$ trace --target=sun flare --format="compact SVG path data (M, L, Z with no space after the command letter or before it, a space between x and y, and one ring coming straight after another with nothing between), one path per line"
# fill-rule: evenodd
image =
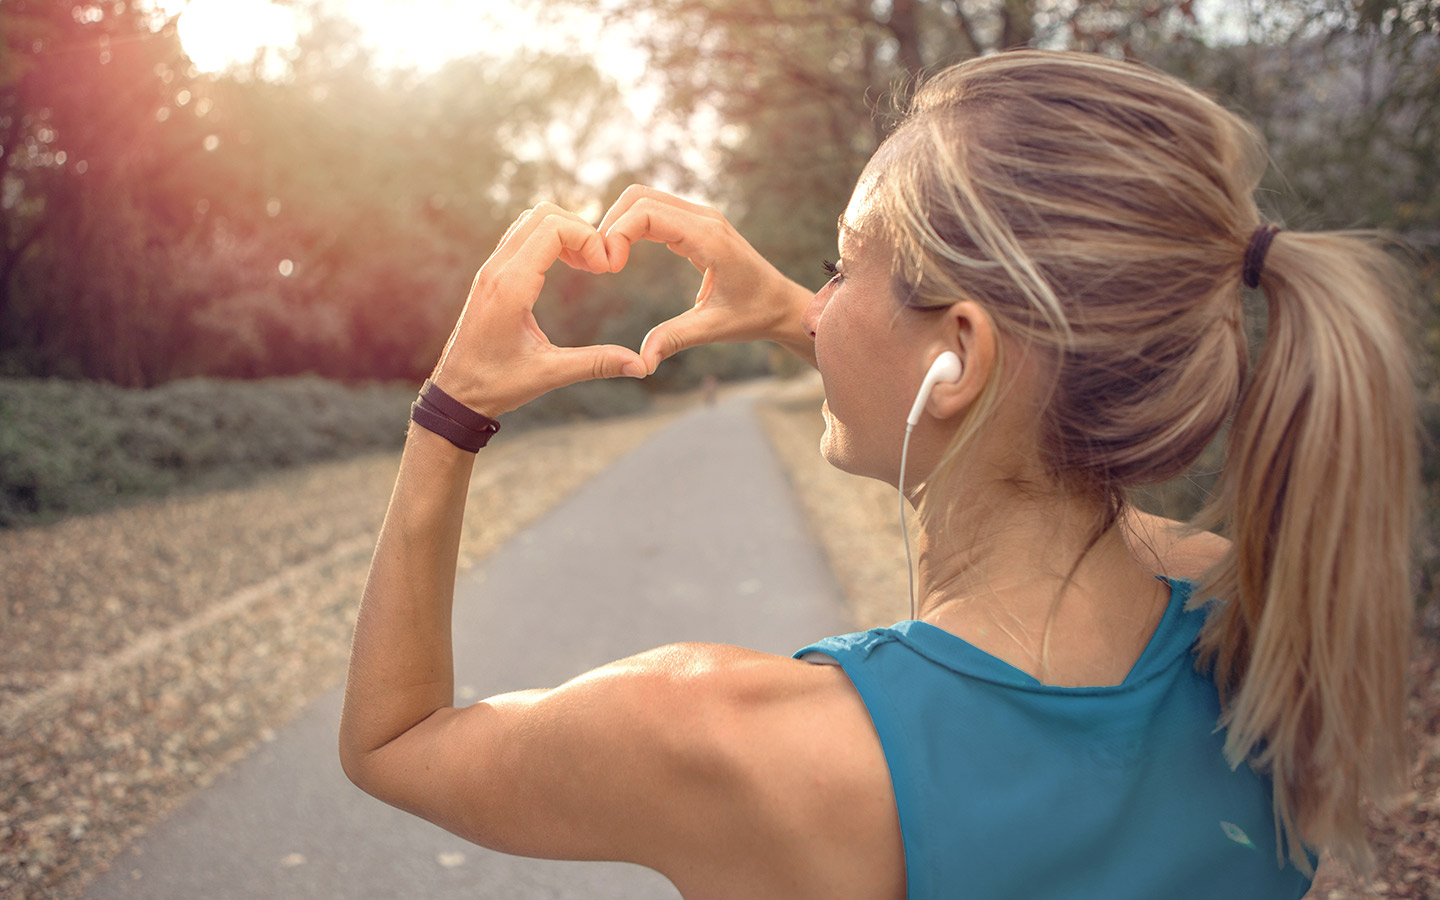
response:
M282 51L294 45L298 35L298 24L294 10L263 0L174 0L169 0L163 5L166 15L179 14L178 32L185 51L197 68L205 72L218 72L235 65L247 65L261 53Z
M601 69L626 84L636 81L644 67L643 56L636 51L632 37L621 30L601 30L599 16L578 9L561 17L539 17L536 8L510 0L317 0L313 8L319 14L341 17L356 25L359 42L372 54L372 63L383 69L409 69L428 73L449 60L474 55L507 55L523 49L592 56ZM262 53L262 77L283 78L287 54L310 23L308 10L266 0L149 0L167 17L178 16L179 39L198 70L215 74L235 66L248 66Z

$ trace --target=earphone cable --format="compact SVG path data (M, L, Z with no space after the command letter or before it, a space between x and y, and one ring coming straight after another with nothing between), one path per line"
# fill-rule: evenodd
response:
M910 618L914 620L916 613L916 603L914 579L914 569L909 541L905 505L904 484L909 441L914 426L907 424L903 445L898 488L900 521L907 562L907 574L909 581L909 596Z

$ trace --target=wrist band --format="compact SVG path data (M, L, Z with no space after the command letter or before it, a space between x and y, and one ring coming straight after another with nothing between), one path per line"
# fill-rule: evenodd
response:
M500 428L499 422L467 407L447 394L431 381L427 380L422 388L418 400L411 406L411 420L422 427L444 438L457 447L468 452L476 452L487 444L489 440Z
M499 423L495 420L471 409L449 395L431 380L427 379L421 389L419 396L423 405L474 431L489 431L493 434L499 427Z

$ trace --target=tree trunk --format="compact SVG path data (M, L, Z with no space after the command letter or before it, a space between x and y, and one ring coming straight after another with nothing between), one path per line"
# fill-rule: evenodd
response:
M924 64L920 48L920 29L918 19L918 5L915 0L893 0L888 25L888 29L897 41L897 62L910 77L918 75Z
M1001 11L1002 31L999 49L1003 50L1026 46L1034 37L1034 0L1004 0Z
M0 259L0 325L6 321L11 305L12 283L15 270L24 255L40 236L44 229L43 222L33 227L29 235L12 250L7 243L3 248L3 259ZM8 226L3 237L8 238Z

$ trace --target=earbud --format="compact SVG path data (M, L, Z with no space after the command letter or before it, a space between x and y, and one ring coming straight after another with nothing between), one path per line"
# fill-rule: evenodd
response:
M907 419L907 425L912 428L918 424L924 406L934 386L940 382L958 382L962 374L962 366L958 355L952 351L945 351L937 357L926 374Z
M897 483L897 489L899 494L900 522L905 546L909 579L910 617L916 618L916 598L914 582L914 569L906 527L904 486L909 444L912 430L918 424L923 409L934 386L940 382L954 383L960 380L963 369L959 356L954 351L945 351L936 358L927 372L909 414L902 448L899 477Z

